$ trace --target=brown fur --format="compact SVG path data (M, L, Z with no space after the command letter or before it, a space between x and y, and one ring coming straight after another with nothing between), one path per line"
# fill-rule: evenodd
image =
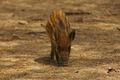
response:
M50 39L51 43L51 57L53 60L54 56L56 57L56 61L61 64L66 64L68 61L69 56L70 52L71 43L75 36L75 30L71 31L70 26L70 24L65 14L66 13L64 13L60 10L56 10L52 12L48 20L46 27L46 31Z

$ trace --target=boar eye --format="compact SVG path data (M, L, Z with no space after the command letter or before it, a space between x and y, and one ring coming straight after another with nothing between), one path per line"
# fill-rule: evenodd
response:
M71 44L68 48L69 53L71 49Z
M61 47L59 45L58 48L59 52L61 49Z
M59 52L64 50L58 45L58 50Z

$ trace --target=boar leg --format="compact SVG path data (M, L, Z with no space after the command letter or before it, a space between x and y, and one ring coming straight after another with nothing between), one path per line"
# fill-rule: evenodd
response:
M50 53L51 59L54 59L54 55L55 51L54 49L55 49L53 44L51 40L51 55Z
M54 55L55 55L57 63L59 61L59 57L55 49L55 46L51 40L51 55L50 53L51 59L54 59Z
M58 63L59 61L59 57L56 51L55 50L56 60Z

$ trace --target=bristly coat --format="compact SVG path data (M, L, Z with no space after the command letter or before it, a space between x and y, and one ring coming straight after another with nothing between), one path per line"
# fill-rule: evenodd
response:
M70 25L70 24L65 14L65 13L60 10L56 10L52 12L50 16L46 25L46 31L50 39L51 43L51 58L53 59L55 57L57 62L61 64L67 64L69 57L70 52L71 44L74 39L75 35L75 30L72 30L71 32Z

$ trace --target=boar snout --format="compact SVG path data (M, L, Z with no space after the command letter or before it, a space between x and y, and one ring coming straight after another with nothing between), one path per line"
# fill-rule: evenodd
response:
M64 51L63 54L64 55L59 55L60 54L62 53L62 52L57 54L60 56L59 57L59 59L56 59L58 63L58 64L67 65L68 63L69 57L68 53L64 53Z

